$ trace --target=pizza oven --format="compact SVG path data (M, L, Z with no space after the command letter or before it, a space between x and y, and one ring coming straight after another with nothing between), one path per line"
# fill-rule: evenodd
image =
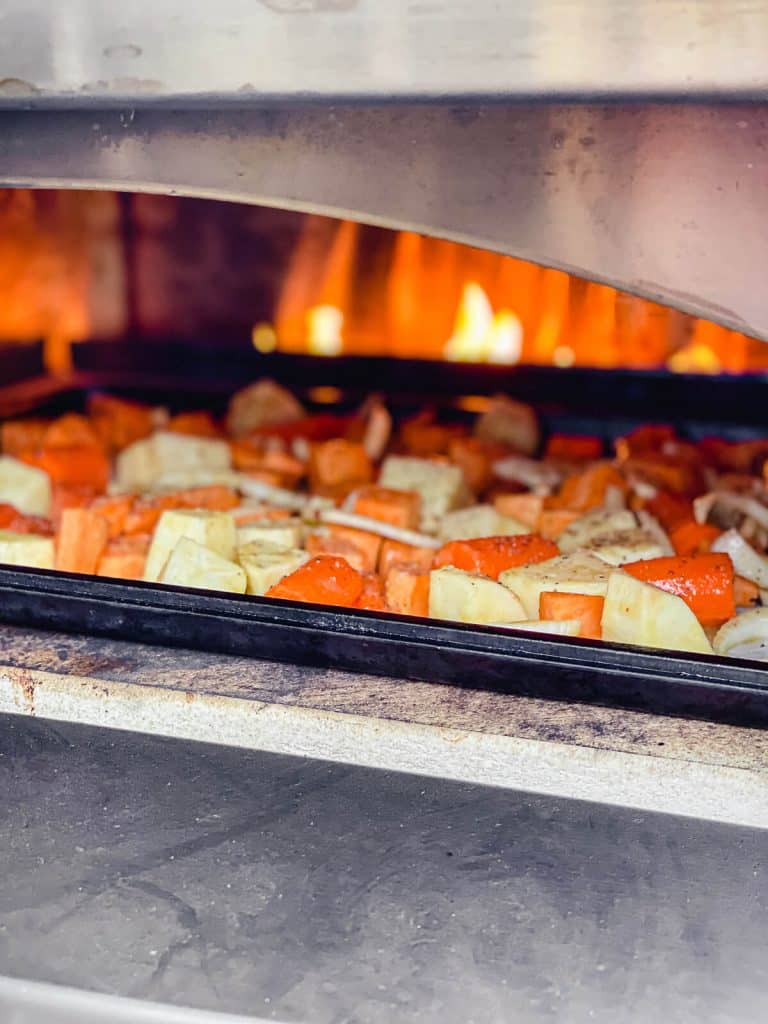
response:
M737 440L760 434L768 356L768 311L762 279L768 232L763 216L768 128L758 12L728 14L717 4L686 5L525 3L504 12L492 3L376 4L371 0L276 0L249 6L230 0L205 13L166 3L112 15L106 4L83 2L59 8L39 0L4 5L0 98L0 413L4 417L77 409L94 389L219 414L234 390L262 376L278 380L314 409L348 410L376 391L405 414L428 402L459 415L480 411L499 392L535 406L545 430L612 438L646 420L673 423L696 439L714 431ZM554 639L504 637L485 631L260 603L3 569L3 616L14 621L179 643L472 685L479 658L491 688L738 717L761 706L762 670L687 658L684 668L662 653L626 655ZM726 66L714 58L724 35L737 41L743 58ZM531 685L511 668L533 662L552 668ZM670 680L662 696L652 681Z

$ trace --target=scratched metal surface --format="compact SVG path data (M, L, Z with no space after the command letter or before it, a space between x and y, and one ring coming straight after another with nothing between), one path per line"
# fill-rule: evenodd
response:
M768 83L765 59L768 7L762 0L586 0L471 0L218 0L217 4L160 0L116 6L108 0L5 0L0 11L0 97L72 103L127 98L139 103L165 96L178 100L211 97L233 104L255 96L394 96L464 94L503 95L701 93L764 91Z
M705 1024L762 1020L768 1012L766 833L299 759L2 718L0 722L0 879L0 973L175 1004L257 1014L282 1021L471 1024L517 1021L664 1020Z

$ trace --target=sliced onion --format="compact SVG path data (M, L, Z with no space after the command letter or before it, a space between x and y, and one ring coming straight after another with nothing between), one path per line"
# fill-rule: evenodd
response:
M768 644L768 608L759 608L741 613L724 624L717 633L713 641L713 647L716 653L722 655L729 654L733 656L754 656L756 655L734 654L735 648L746 649L746 645Z
M281 508L297 511L303 511L309 500L307 496L284 488L277 487L260 480L255 479L244 474L238 474L236 487L245 495Z
M768 588L768 559L757 553L736 529L731 529L724 533L712 544L711 551L728 554L737 574L755 583L759 588Z
M709 492L694 499L693 504L694 518L700 524L706 523L709 515L715 503L717 496L716 492Z
M394 540L407 545L437 549L443 545L443 541L433 536L399 527L365 516L335 508L320 508L313 516L320 522L332 525L344 526L369 532L388 539ZM306 519L313 518L312 509L307 509L304 514Z
M563 476L559 471L545 464L523 456L508 456L494 463L493 472L499 479L522 484L539 494L549 494L560 482Z
M698 523L705 523L715 506L721 506L726 510L732 510L740 513L746 517L750 517L763 528L768 530L768 507L752 497L725 491L713 491L694 500L694 515Z

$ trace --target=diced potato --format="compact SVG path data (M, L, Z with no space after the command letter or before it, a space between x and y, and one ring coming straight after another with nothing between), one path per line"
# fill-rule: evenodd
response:
M621 531L631 530L637 527L637 521L633 513L627 509L610 512L600 508L577 518L563 530L558 539L558 545L563 553L571 553L581 548L589 545L593 539Z
M580 636L581 620L526 620L521 622L509 623L494 622L489 624L500 628L504 627L529 632L538 632L556 635L573 637Z
M513 623L527 618L522 604L509 590L487 577L466 572L450 565L430 572L429 614L432 617L454 621L478 623L500 622Z
M0 502L12 505L21 513L30 515L49 516L51 503L51 485L49 475L42 470L28 465L12 456L0 456Z
M255 595L264 595L269 589L309 560L308 553L295 547L281 546L258 540L253 540L238 549L238 561L246 573L247 581L247 593Z
M0 530L0 563L8 565L24 566L45 569L54 569L54 538L31 534L19 533L8 530Z
M185 481L184 486L190 486L200 482L210 483L212 475L227 473L231 468L231 456L229 444L225 441L164 431L158 431L150 437L128 446L117 456L115 470L115 483L119 489L138 491L151 490L161 478Z
M538 448L540 441L540 431L537 416L532 407L509 398L505 395L497 395L491 400L487 409L475 422L474 432L477 437L506 444L525 454L532 455Z
M301 546L303 531L302 521L297 518L276 520L267 520L247 523L237 528L237 540L239 548L253 541L262 541L276 546L288 548L297 548Z
M480 504L448 513L443 517L438 529L438 536L445 541L480 538L494 536L512 536L531 532L527 526L515 518L500 514L491 504Z
M171 552L181 538L186 537L207 548L227 560L234 561L237 544L237 534L234 519L231 513L205 510L174 509L163 511L156 526L148 554L144 578L149 581L157 580Z
M550 591L605 596L611 567L596 556L585 552L578 552L564 555L536 564L512 568L500 574L499 582L513 592L521 601L526 613L526 618L533 620L538 618L541 592Z
M381 486L398 490L415 491L421 496L420 528L427 532L434 532L446 513L469 503L470 498L461 469L454 465L447 465L420 458L404 456L389 456L383 463L379 480Z
M264 378L249 385L236 393L230 401L227 417L227 429L235 437L243 436L260 427L294 421L303 417L306 412L296 397L272 380Z
M160 582L173 585L230 592L239 594L246 593L246 574L242 567L188 537L181 537L170 554L159 578Z
M713 653L711 645L699 621L685 602L679 597L620 571L613 571L610 575L602 617L602 637L605 641L709 654Z
M585 549L599 557L603 561L615 566L619 566L629 562L651 559L668 555L668 548L641 526L630 530L620 530L596 538L589 542Z

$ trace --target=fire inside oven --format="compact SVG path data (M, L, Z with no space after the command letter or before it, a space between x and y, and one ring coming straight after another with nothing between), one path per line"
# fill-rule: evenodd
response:
M118 193L10 189L0 193L0 438L0 586L5 619L444 681L738 718L762 707L764 641L768 635L768 509L763 482L768 449L760 430L766 343L728 328L557 270L447 241L332 218L200 199Z

